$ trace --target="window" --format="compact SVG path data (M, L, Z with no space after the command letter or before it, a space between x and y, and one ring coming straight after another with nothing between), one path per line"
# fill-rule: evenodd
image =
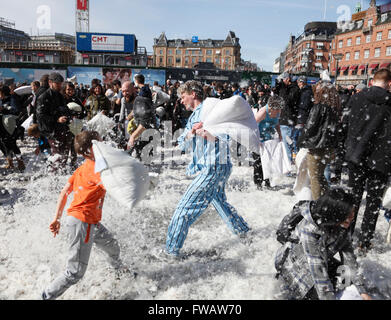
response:
M333 42L333 49L335 49L335 42Z
M172 65L172 57L168 57L168 65Z
M350 52L346 53L346 61L349 61L350 59L350 53L348 53Z
M161 50L159 51L160 55L163 55L163 50Z
M360 56L360 51L356 51L354 57L355 60L359 60Z
M115 65L119 65L119 58L117 57L112 57L114 58L110 58L110 64Z
M189 50L186 50L185 53L187 55L189 55Z
M371 41L371 35L367 35L366 38L366 43L370 43Z
M382 32L378 32L376 38L377 41L382 40Z
M181 63L181 58L179 57L176 58L176 63Z
M3 55L3 61L6 62L10 62L11 60L10 59L10 55L7 53Z
M212 58L206 58L206 62L211 63L212 62Z
M360 45L361 43L361 37L357 37L356 40L356 45Z
M373 19L369 19L368 22L368 27L371 27L373 23Z
M159 59L159 63L162 64L163 62L163 58L161 56Z
M324 48L324 44L322 43L317 43L317 49L323 49Z
M380 57L381 49L382 48L375 48L374 58L375 57Z
M206 55L212 55L212 50L206 50Z
M172 55L172 49L169 49L168 52L169 55Z
M391 30L389 30L388 33L388 39L391 39Z
M176 55L181 55L182 54L182 50L176 50Z
M89 57L89 63L92 64L98 64L98 57L94 56L96 57Z
M45 58L45 62L48 63L53 63L53 55L46 55Z
M189 62L189 58L187 57L185 57L185 64L188 64Z
M387 16L387 13L383 13L381 16L381 22L385 22L387 18L388 14Z
M192 57L192 64L195 64L196 62L196 58L194 57Z
M23 62L31 62L32 60L32 56L30 55L23 55Z
M306 43L306 47L307 49L310 48L310 43Z
M226 55L230 55L230 50L226 50Z
M352 39L350 38L348 39L347 40L347 46L351 46L352 44Z
M367 59L369 58L370 54L370 50L368 49L364 51L364 58Z
M386 56L391 56L391 46L388 46L386 49Z
M218 65L220 64L220 58L215 58L215 64Z
M340 40L338 44L338 47L341 48L343 47L343 40Z

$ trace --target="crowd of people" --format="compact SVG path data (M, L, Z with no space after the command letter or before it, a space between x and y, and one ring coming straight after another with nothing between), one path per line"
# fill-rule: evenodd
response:
M252 109L259 129L261 143L275 138L282 141L289 160L294 167L296 157L300 150L307 150L306 157L312 198L298 203L277 229L277 239L283 244L276 256L276 269L288 296L295 299L334 299L336 292L334 280L337 267L346 264L356 273L353 282L362 298L369 299L359 275L352 240L363 194L366 188L367 195L364 215L358 240L358 254L366 254L372 247L372 241L391 169L390 129L391 123L391 72L386 68L376 72L371 88L361 85L343 88L334 85L326 72L317 83L311 86L305 76L294 78L285 72L277 78L275 86L255 82L242 86L235 84L214 82L205 84L193 81L148 85L143 75L136 75L133 82L117 80L103 86L98 79L93 79L90 88L65 79L56 71L31 83L32 95L21 96L16 93L18 87L2 85L0 89L0 147L6 160L6 169L14 169L17 160L17 170L24 171L25 165L17 141L24 138L22 123L32 118L26 134L37 139L37 153L50 154L52 159L50 166L53 171L69 167L73 172L77 167L77 155L83 155L88 161L76 171L63 190L55 220L51 225L52 232L57 235L65 197L80 184L85 184L84 172L92 172L91 162L94 158L90 151L92 138L100 139L99 135L76 125L79 120L91 120L99 114L112 118L116 125L113 130L118 148L134 153L141 161L141 150L151 142L139 139L146 129L161 130L163 122L171 120L173 132L182 127L184 131L177 141L182 149L190 147L195 153L187 173L199 174L190 185L176 208L168 229L165 254L178 258L189 228L201 215L209 204L213 204L230 229L242 238L249 237L251 228L227 201L224 187L233 169L229 157L228 136L214 136L204 129L200 117L205 99L211 97L223 100L238 96L246 100ZM85 271L72 272L79 262L87 266L88 261L73 261L65 275L44 292L43 298L55 298L82 277ZM264 179L260 154L253 152L254 182L257 187L271 189L270 180ZM105 247L115 265L119 260L118 244L105 230L104 236L95 238L97 244L109 238L111 245ZM74 204L71 216L83 222L74 236L100 221L101 209L92 222L81 215ZM74 255L82 250L89 257L91 245L71 249ZM103 202L104 192L99 189L99 177L95 177L99 196L94 202ZM341 176L344 171L349 175L348 186L342 186ZM209 152L212 145L216 153L211 162ZM334 254L340 252L342 261L335 261ZM219 161L220 157L228 157L225 161Z

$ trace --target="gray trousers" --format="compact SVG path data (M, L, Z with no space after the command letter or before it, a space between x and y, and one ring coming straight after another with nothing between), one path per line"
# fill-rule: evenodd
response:
M66 216L66 226L68 233L69 251L69 255L65 272L56 279L48 286L44 292L44 299L55 299L61 295L71 286L77 283L84 275L86 271L93 243L95 243L97 247L107 253L109 262L113 268L118 268L121 263L119 258L120 250L117 240L115 240L110 232L101 224L93 225L85 223L71 216Z

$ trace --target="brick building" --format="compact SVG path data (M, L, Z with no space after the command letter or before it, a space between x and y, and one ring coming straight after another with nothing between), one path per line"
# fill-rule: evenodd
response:
M337 28L337 24L334 22L310 22L305 25L304 32L298 37L292 36L284 53L285 59L284 63L280 60L281 67L283 65L283 71L293 74L298 74L303 73L310 74L319 73L329 68L331 43Z
M337 83L342 85L366 83L372 78L374 73L380 68L389 67L391 63L391 5L376 6L376 0L372 0L370 6L367 10L358 12L352 15L351 21L339 24L337 32L332 44L332 55L341 54L342 58L338 63L338 74L337 71L337 61L333 56L330 71L333 76L338 75L337 79Z
M161 67L193 68L200 63L213 63L218 69L229 70L238 70L241 64L241 48L239 41L234 32L230 31L226 39L224 40L214 40L210 39L204 40L198 40L197 36L190 40L185 40L179 39L171 40L167 40L165 33L162 33L158 39L154 39L153 53L154 55L154 67Z

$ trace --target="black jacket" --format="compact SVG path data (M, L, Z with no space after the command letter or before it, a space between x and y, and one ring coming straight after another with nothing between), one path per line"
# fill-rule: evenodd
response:
M300 90L300 98L298 107L298 111L297 124L306 124L310 111L313 105L313 92L310 86L306 86L301 89Z
M282 110L279 123L282 125L286 125L293 126L297 123L298 110L298 106L300 98L300 90L297 84L294 83L287 86L283 82L278 91L278 95L284 99L286 105Z
M57 136L69 131L69 128L67 124L62 124L58 123L58 119L62 116L70 117L70 111L67 107L64 100L63 96L58 92L54 91L49 88L37 99L37 108L36 112L38 127L42 135L49 139L56 139Z
M157 128L156 118L155 111L152 104L152 100L146 97L137 96L134 101L133 106L133 112L135 121L137 125L141 124L144 128L148 129L153 128Z
M310 111L309 116L303 130L303 132L299 139L298 144L300 148L316 149L331 148L336 148L338 143L337 137L340 120L339 114L336 108L323 104L315 104Z
M378 171L384 174L390 174L391 170L391 93L380 87L374 86L369 88L364 89L359 93L351 97L349 104L351 107L349 117L348 132L346 142L346 160L358 166L361 162L372 170Z

